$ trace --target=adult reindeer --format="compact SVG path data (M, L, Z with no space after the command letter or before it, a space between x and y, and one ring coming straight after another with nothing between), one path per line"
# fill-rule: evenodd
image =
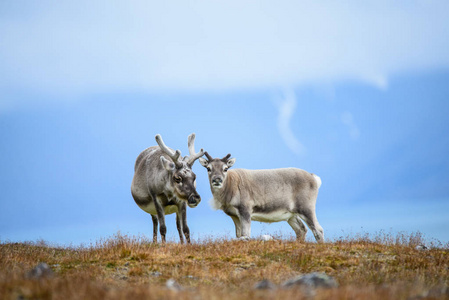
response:
M166 146L159 134L154 137L159 146L154 146L146 149L138 156L135 165L135 172L131 187L131 193L137 205L143 210L152 215L153 225L153 241L157 243L157 231L159 222L161 240L165 243L166 230L165 219L165 215L169 214L176 213L176 219L177 227L181 243L184 243L183 233L188 243L190 243L190 232L187 225L186 214L186 203L192 208L197 206L201 200L200 196L196 190L196 176L192 171L192 167L195 161L204 154L203 149L196 153L194 147L195 135L193 132L188 138L188 143L189 155L182 158L180 150L174 151L170 148Z
M207 160L201 157L199 162L207 169L213 198L213 207L222 210L231 217L235 224L237 238L249 238L251 233L251 220L263 222L270 222L287 221L295 232L298 240L305 240L307 229L300 219L304 220L313 233L317 242L324 242L324 231L317 221L315 210L316 200L321 183L321 179L316 175L297 168L290 168L266 170L250 170L242 169L228 170L237 160L229 154L221 159L217 158L213 159L206 151Z

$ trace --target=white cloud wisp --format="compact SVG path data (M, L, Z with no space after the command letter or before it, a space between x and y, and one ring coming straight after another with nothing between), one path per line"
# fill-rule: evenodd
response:
M346 125L349 131L349 136L352 138L350 139L357 140L360 136L360 130L356 123L355 123L353 115L348 111L346 111L341 114L341 120L344 125Z
M297 101L295 94L293 90L284 90L283 98L277 101L279 113L277 123L278 129L281 136L288 148L294 153L298 155L305 154L306 149L299 141L296 137L291 128L290 123L294 112L296 107Z

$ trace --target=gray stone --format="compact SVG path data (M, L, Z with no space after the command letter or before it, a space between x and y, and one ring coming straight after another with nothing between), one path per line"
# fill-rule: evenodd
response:
M173 291L182 291L184 288L178 283L173 279L171 278L166 281L166 288Z
M422 245L418 245L414 248L417 250L422 251L428 250L428 247L424 245L420 244Z
M262 241L270 241L275 239L271 236L269 235L261 235L260 238Z
M39 263L39 264L28 272L27 277L28 278L32 279L36 279L49 278L54 276L54 273L52 269L45 263Z
M267 290L272 290L276 289L276 285L267 279L263 279L263 280L258 282L254 285L254 289Z
M297 286L311 288L315 289L316 288L331 288L338 287L338 284L334 278L323 273L313 272L315 273L311 273L297 276L286 281L281 285L285 288L289 288Z
M441 286L443 287L437 287L430 290L426 290L419 294L411 297L407 298L407 300L418 300L427 299L432 298L430 299L442 298L446 299L449 295L449 287L445 286Z

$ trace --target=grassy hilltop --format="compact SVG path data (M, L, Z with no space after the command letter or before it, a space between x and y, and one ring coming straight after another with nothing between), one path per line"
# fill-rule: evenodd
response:
M419 235L380 235L375 237L361 236L343 239L324 244L300 243L290 240L259 241L213 240L198 241L190 245L181 245L177 243L153 244L144 238L129 237L119 235L88 247L71 248L53 247L40 243L0 243L0 298L6 299L225 299L307 299L364 299L449 299L449 249L447 245L423 250L415 249L422 241ZM340 286L336 288L315 290L312 296L300 288L285 289L281 287L282 282L297 275L320 271L334 278ZM34 277L29 272L40 262L46 262L54 272L48 276ZM266 278L278 286L272 290L256 290L252 286ZM172 278L181 286L182 290L168 289L165 282Z

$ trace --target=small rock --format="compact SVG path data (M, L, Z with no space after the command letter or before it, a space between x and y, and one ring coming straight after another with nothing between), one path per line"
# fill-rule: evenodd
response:
M430 290L426 290L419 294L408 298L407 300L414 300L429 299L429 298L433 299L438 298L445 297L449 296L449 287L445 286L441 286L443 287L437 287Z
M414 248L417 250L422 251L428 250L428 247L424 245L420 244L422 245L418 245Z
M199 278L192 275L188 275L184 277L190 279L195 280L199 279Z
M264 290L272 290L276 289L276 285L267 279L263 279L263 280L256 283L253 288L257 290L259 289Z
M173 279L171 278L166 281L166 287L170 290L175 291L179 291L183 290L183 287Z
M331 288L338 287L338 284L334 278L329 276L324 273L319 273L315 272L307 274L303 275L300 275L294 278L285 281L282 285L284 288L288 288L296 286L300 286L314 288Z
M155 272L151 272L150 276L151 274L151 276L158 277L162 275L162 273L158 271L153 271Z
M429 295L427 295L431 297L438 298L444 296L449 296L449 288L446 286L441 286L443 287L438 287L434 288L429 291Z
M45 263L39 263L38 265L28 272L27 277L32 279L36 279L49 278L54 276L54 273L50 267Z
M274 240L274 238L272 236L268 235L261 235L260 238L262 241L267 241Z
M127 267L131 264L128 262L127 262L123 265L126 267Z

